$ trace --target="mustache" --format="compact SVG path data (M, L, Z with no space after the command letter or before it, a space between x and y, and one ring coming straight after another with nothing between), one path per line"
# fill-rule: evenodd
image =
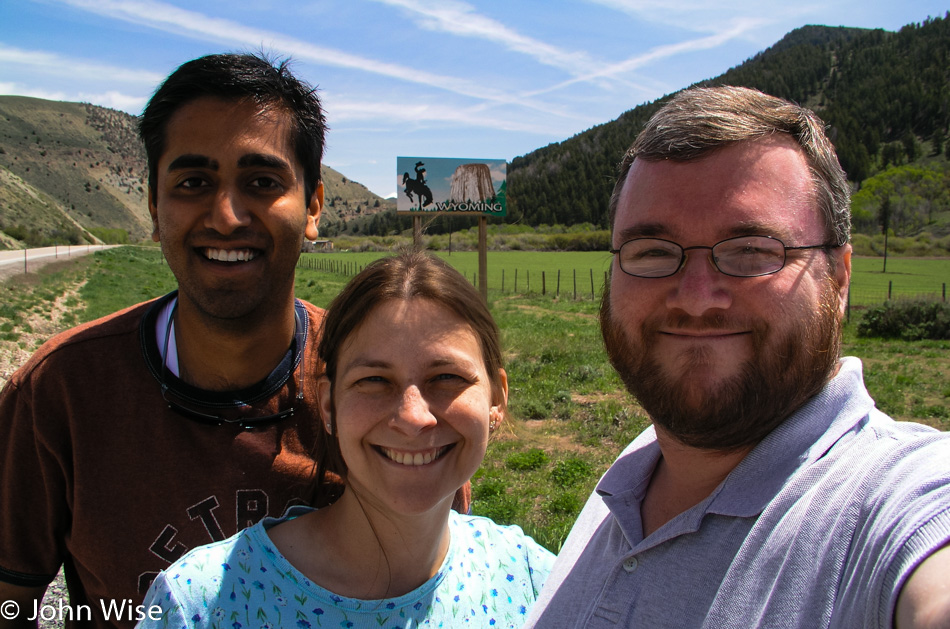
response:
M733 330L740 329L753 329L757 327L756 323L744 317L728 316L722 312L711 312L698 316L694 316L682 311L674 311L650 319L644 322L644 330L648 332L654 332L660 329L692 331L718 330L727 329Z

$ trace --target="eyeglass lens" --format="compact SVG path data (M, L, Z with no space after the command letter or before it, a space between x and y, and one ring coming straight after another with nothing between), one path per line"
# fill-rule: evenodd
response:
M674 274L679 270L687 250L698 249L711 249L714 264L724 274L741 277L749 277L774 273L781 269L785 262L785 248L783 243L777 239L761 236L743 236L722 241L711 247L690 247L684 250L680 245L663 239L641 238L632 240L623 244L620 250L620 265L622 270L629 274L641 277L666 277Z

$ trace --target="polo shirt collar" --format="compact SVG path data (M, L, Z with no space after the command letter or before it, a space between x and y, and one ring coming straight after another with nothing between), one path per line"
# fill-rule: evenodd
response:
M676 519L684 518L678 532L686 532L683 527L695 530L706 513L737 517L757 517L791 476L822 458L833 445L860 427L874 404L863 384L862 364L858 358L848 357L841 360L839 372L818 394L808 401L753 449L714 491L708 498ZM637 524L624 532L630 541L641 539L639 508L660 454L652 425L637 437L603 476L596 489L622 527L633 518Z

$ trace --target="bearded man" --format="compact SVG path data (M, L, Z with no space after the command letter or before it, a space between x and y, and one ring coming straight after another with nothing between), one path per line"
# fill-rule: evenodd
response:
M613 268L601 308L601 328L611 363L654 423L619 456L598 484L569 536L527 627L706 627L711 628L948 627L950 616L950 435L916 424L896 422L876 409L864 386L860 360L840 357L841 329L851 271L849 186L820 120L807 109L747 88L694 88L677 95L656 114L625 155L611 202Z

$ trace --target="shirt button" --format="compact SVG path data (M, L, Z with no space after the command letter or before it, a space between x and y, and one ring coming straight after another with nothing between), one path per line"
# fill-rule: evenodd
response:
M625 571L629 573L635 571L638 565L638 561L635 557L631 557L626 560L622 564Z

